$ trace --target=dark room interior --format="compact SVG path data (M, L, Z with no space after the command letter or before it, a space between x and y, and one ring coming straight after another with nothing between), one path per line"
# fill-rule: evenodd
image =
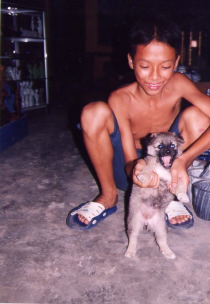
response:
M209 238L210 218L205 220L194 214L194 226L190 229L169 229L168 242L178 257L174 260L169 260L162 256L154 240L149 232L143 231L136 258L127 260L124 256L127 244L125 225L127 194L119 190L117 212L92 230L82 231L69 229L66 225L66 216L72 208L96 196L98 192L98 184L86 153L79 125L82 108L91 101L103 100L107 102L110 93L114 90L134 81L134 75L127 62L127 40L130 27L138 19L151 13L166 15L179 25L182 32L181 54L177 72L183 73L192 80L200 91L210 96L210 0L18 0L0 0L1 15L0 20L0 149L1 178L0 231L0 303L107 304L210 304L210 245ZM209 176L202 175L204 167L209 167L210 157L210 150L204 153L190 170L190 183L188 191L192 194L192 184L202 176L202 180L209 183ZM183 99L183 107L188 107L188 102ZM193 205L189 203L189 209L193 212Z
M49 108L53 105L68 105L69 109L74 112L79 111L83 105L93 100L106 100L111 91L122 85L133 81L133 75L130 70L127 63L126 37L131 24L134 20L151 11L167 15L180 25L184 35L182 63L188 68L189 72L194 71L198 72L202 82L208 82L210 78L209 46L210 36L210 4L209 0L167 1L163 0L159 1L155 0L144 1L134 0L96 1L80 0L76 1L54 0L36 1L13 0L9 1L2 1L2 7L8 6L45 11L48 86L49 100ZM201 41L199 47L191 48L191 56L189 48L190 40ZM6 26L2 23L3 32ZM1 59L3 65L5 60Z

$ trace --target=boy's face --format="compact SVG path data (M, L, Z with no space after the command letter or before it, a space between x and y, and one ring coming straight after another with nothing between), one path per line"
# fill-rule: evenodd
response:
M174 49L166 44L161 42L153 41L146 46L142 45L137 45L136 53L133 59L128 54L128 59L129 65L134 71L137 81L147 95L153 96L157 95L161 92L163 88L168 82L173 75L174 71L178 64L179 58L180 57L176 58L176 54Z

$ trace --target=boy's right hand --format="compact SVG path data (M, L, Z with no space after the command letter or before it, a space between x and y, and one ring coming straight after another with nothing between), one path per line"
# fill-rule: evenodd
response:
M153 171L152 172L150 171L146 172L147 173L145 176L146 178L141 179L141 173L145 172L144 168L145 168L146 164L145 160L141 159L139 160L138 160L133 170L133 183L140 187L145 188L157 188L159 185L159 177L157 173ZM148 172L149 172L149 176L148 173Z

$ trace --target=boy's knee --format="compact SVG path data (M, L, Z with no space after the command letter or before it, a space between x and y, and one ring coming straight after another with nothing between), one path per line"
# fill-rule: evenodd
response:
M202 133L209 127L210 121L209 117L206 115L204 113L194 106L190 106L182 113L181 118L179 124L179 128L184 139L186 143L186 146L188 146L201 136Z
M92 102L85 106L82 111L81 116L81 125L83 130L99 128L101 126L105 125L107 120L112 112L109 106L105 102L99 101L97 102Z
M180 124L184 123L185 125L198 127L206 129L209 125L210 121L209 117L196 107L194 106L190 106L183 112L181 117Z

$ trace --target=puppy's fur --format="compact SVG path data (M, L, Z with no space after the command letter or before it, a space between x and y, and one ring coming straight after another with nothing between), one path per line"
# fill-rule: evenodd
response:
M141 188L134 184L133 185L129 205L128 228L129 245L125 254L128 257L134 257L136 253L137 239L139 232L146 226L148 229L153 231L157 242L163 255L168 258L173 259L176 257L167 244L167 229L165 217L165 209L170 202L174 199L174 195L169 191L168 186L171 181L170 169L174 161L181 153L181 145L184 141L174 133L166 132L154 133L150 135L149 141L147 147L147 155L145 158L147 164L142 171L138 179L143 182L150 176L152 171L156 171L160 178L160 184L158 188ZM177 199L182 202L188 202L189 199L182 184L179 184L176 190Z

